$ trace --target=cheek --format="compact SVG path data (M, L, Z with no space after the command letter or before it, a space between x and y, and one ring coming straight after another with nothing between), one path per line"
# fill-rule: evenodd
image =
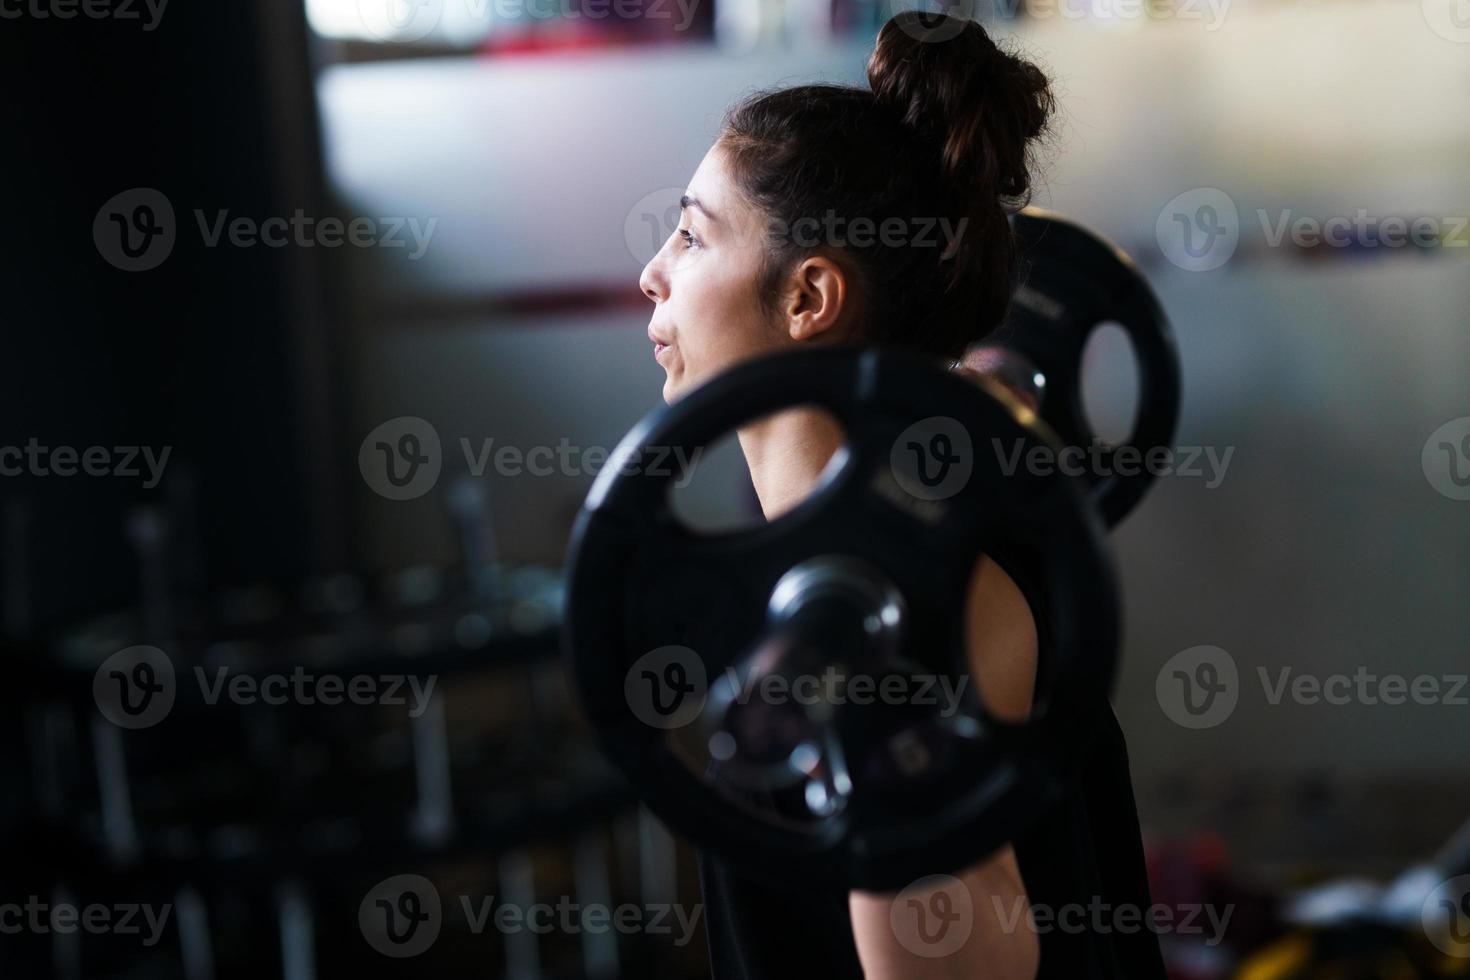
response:
M764 321L754 284L755 276L729 266L721 267L713 261L690 277L687 304L682 304L679 336L685 358L712 361L731 360L771 344L772 339Z

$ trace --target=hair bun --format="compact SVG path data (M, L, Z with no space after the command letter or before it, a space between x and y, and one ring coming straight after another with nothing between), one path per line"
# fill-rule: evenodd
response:
M944 173L956 190L996 194L1002 205L1019 206L1030 192L1029 147L1045 129L1055 104L1047 77L1037 66L998 47L979 23L946 15L907 10L891 18L882 28L865 71L877 105L895 115L922 140L941 149Z

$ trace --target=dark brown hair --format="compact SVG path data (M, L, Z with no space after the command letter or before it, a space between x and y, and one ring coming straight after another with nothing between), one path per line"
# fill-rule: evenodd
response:
M878 226L894 217L904 222L905 236L875 236L863 243L816 241L785 233L767 235L767 262L759 292L773 309L780 278L799 259L818 252L829 253L853 271L867 312L865 340L956 359L1000 322L1010 299L1015 247L1006 215L1024 205L1030 193L1029 148L1046 127L1054 102L1047 79L1036 66L997 47L980 24L922 12L904 12L884 24L866 68L870 90L828 85L809 85L759 93L734 106L725 116L718 142L725 150L735 183L776 229L793 229L799 220L835 215L849 223L861 217ZM948 242L936 224L942 218L958 233ZM930 244L918 241L928 224Z

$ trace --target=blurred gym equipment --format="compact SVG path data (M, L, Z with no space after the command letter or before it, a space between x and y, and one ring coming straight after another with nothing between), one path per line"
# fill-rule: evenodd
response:
M564 597L555 570L498 562L481 489L468 480L449 492L463 559L454 567L419 567L377 576L344 574L251 584L196 596L180 590L181 564L172 560L193 534L180 511L139 510L127 527L147 590L139 608L101 615L6 650L18 679L5 692L10 717L23 720L31 792L7 805L4 830L16 853L0 874L6 893L91 904L117 896L174 907L178 929L155 947L77 932L6 940L6 976L203 976L279 974L291 979L384 970L389 962L354 935L318 959L315 931L355 922L357 904L375 883L409 870L448 866L484 880L470 889L530 904L548 881L580 901L604 903L648 889L663 895L673 862L668 840L644 830L624 784L591 748L561 692L556 637ZM576 956L576 975L606 977L638 969L637 947L584 931L569 951L526 931L503 937L506 976L562 976L556 956ZM643 868L615 867L614 852L638 854Z
M1291 928L1285 936L1255 952L1238 968L1237 980L1395 980L1399 978L1446 978L1470 976L1470 891L1465 876L1470 875L1470 824L1465 824L1431 859L1406 869L1383 887L1362 879L1333 880L1298 892L1285 901L1281 917ZM1445 887L1460 881L1462 888Z

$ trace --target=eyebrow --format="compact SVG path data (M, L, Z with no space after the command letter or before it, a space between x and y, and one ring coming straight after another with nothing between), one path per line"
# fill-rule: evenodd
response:
M705 206L701 201L690 195L686 194L681 196L679 203L681 211L691 206L700 210L709 220L714 221L719 220Z

